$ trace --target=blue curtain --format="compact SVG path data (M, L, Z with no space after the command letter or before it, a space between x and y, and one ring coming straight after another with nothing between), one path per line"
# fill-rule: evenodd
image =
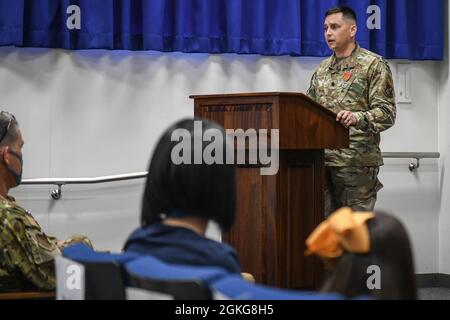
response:
M43 47L74 49L112 49L223 53L308 56L328 56L330 52L323 38L323 26L324 14L327 9L339 5L351 6L358 15L358 40L361 45L388 58L419 60L439 60L443 59L444 33L444 0L231 0L0 0L0 45L6 46ZM376 5L380 12L380 29L369 30L366 24L371 15L367 12L370 5ZM66 21L72 17L72 12L67 13L67 8L75 4L80 10L80 28L69 28Z

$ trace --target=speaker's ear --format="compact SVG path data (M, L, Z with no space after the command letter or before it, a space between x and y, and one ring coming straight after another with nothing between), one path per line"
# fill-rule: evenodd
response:
M350 30L351 34L352 39L354 37L355 37L357 32L357 28L356 24L354 25L352 25Z

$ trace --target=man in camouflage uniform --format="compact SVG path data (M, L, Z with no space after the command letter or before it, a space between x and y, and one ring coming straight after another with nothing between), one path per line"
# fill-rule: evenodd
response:
M335 52L332 56L321 63L312 78L310 87L307 94L311 98L337 114L336 120L350 129L350 144L348 149L325 150L326 179L325 188L325 217L340 207L347 206L354 210L367 211L372 211L376 202L377 192L383 187L377 178L380 166L384 164L379 146L381 132L391 127L395 122L396 114L395 97L392 76L388 63L381 57L369 51L359 47L355 40L356 30L356 16L353 10L347 7L338 7L327 11L325 18L325 37L329 46Z
M8 195L9 189L19 185L21 181L22 169L22 149L24 142L17 122L12 114L2 111L0 115L0 292L47 290L55 290L54 257L60 254L64 247L77 242L83 242L91 246L90 240L83 236L75 236L63 241L58 240L54 237L50 237L45 234L39 224L29 212L16 203L14 199Z

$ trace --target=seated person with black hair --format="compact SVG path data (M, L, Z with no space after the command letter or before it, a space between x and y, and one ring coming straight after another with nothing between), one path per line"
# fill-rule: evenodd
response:
M339 293L347 297L352 298L363 296L386 300L413 300L417 298L413 258L409 238L405 228L398 219L391 215L379 212L354 212L349 208L341 208L330 216L315 229L306 241L307 249L307 254L314 254L320 257L332 272L331 276L324 283L321 291Z
M211 143L203 141L203 134L210 129L220 130L224 142L226 141L224 130L220 125L206 120L201 120L202 126L202 132L194 132L194 119L186 119L178 122L165 131L156 146L150 164L143 197L141 217L141 227L134 231L128 239L124 247L124 251L137 253L152 256L167 263L200 266L209 266L220 267L232 273L241 273L241 268L236 253L229 245L206 238L205 233L209 220L215 221L224 232L233 225L235 214L235 166L227 164L206 164L202 159L201 164L194 164L194 147L198 142L201 147L201 158L206 146ZM190 164L175 164L172 157L179 140L173 141L174 133L183 133L191 147ZM223 151L225 156L228 145L223 143Z

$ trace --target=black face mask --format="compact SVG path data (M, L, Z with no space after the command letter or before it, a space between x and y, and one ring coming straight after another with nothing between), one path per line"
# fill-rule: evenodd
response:
M13 169L8 166L6 166L7 171L8 170L15 180L16 184L16 186L20 185L22 179L23 165L23 160L22 156L14 151L10 150L8 152L19 160L21 165L20 169L20 173L15 172Z

